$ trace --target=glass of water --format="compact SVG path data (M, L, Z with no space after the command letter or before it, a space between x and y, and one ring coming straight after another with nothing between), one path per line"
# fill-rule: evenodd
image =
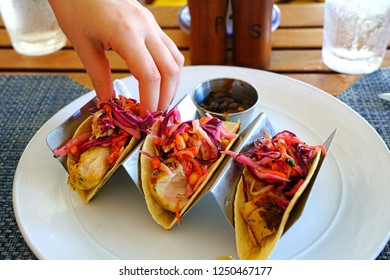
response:
M379 68L383 60L390 37L390 0L325 0L323 44L322 51L322 58L325 65L336 72L348 74L364 74L373 72Z
M59 26L52 10L47 0L0 0L0 9L2 18L14 49L21 54L31 56L36 56L50 54L62 48L66 43L66 38Z

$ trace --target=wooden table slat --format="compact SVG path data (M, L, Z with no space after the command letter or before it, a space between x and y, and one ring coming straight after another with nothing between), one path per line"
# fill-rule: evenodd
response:
M77 54L72 50L62 50L50 55L37 57L29 57L20 55L16 53L11 49L0 49L0 69L15 70L45 70L52 69L55 71L83 71L84 68ZM322 63L321 50L273 50L271 60L271 64L268 70L278 72L297 72L301 73L320 72L329 72L330 70ZM112 51L108 51L107 56L110 62L111 67L113 71L125 71L128 69L126 64L119 55ZM382 67L390 67L390 50L388 50L385 57ZM191 65L189 50L181 51L185 57L185 65ZM232 56L230 51L229 56Z
M280 27L322 27L323 17L323 3L315 3L313 4L298 4L294 5L288 4L277 4L281 12L281 20ZM147 6L151 11L155 17L160 26L164 28L177 28L178 24L177 15L180 7L169 7L151 6Z
M274 32L272 36L272 44L274 48L287 48L291 49L296 48L321 48L322 44L322 29L320 28L301 29L295 28L289 29L279 29ZM189 34L188 34L180 29L166 29L165 32L175 43L179 48L189 48ZM4 29L0 29L0 47L11 48L11 42L8 35L7 31ZM66 47L69 48L73 45L68 41Z
M280 28L275 31L272 35L272 45L274 49L287 49L318 48L318 49L322 47L322 29L318 28L298 29L299 28L284 29ZM190 35L179 29L168 29L164 32L173 40L178 47L184 49L189 48L189 36Z

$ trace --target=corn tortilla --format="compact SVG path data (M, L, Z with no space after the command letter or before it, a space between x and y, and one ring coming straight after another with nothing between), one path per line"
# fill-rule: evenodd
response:
M269 236L266 243L263 247L255 246L249 236L247 223L242 216L240 210L245 203L244 188L243 179L241 178L238 184L235 198L234 207L235 232L237 253L240 259L255 260L268 259L276 246L284 231L285 226L287 222L291 212L299 198L306 188L317 168L321 154L319 150L314 160L303 183L294 195L284 213L278 229L273 235Z
M131 151L135 147L140 140L134 137L132 137L124 150L115 163L104 176L101 181L98 185L88 190L84 190L73 188L69 185L70 188L75 191L82 200L87 203L96 195L103 186L106 181L116 169L123 160ZM90 116L79 126L75 133L73 139L83 132L91 130L92 121L94 116ZM77 163L72 153L67 154L67 164L68 170L69 172L76 163Z

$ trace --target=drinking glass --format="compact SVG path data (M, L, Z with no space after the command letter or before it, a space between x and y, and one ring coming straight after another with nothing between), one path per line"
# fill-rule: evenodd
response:
M50 5L47 0L0 0L0 9L2 18L7 31L10 37L12 45L16 52L24 55L35 56L50 54L62 48L66 43L66 38L59 26Z
M390 37L390 0L326 0L324 12L324 30L323 37L322 58L325 65L336 72L348 74L364 74L373 72L379 68L383 60Z

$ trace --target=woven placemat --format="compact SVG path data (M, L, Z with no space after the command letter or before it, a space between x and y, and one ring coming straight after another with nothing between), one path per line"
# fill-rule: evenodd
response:
M390 68L384 68L386 69L379 70L370 74L366 75L341 94L338 98L347 104L368 121L376 130L386 143L389 148L390 146L390 102L379 98L378 93L390 92Z
M0 76L0 108L1 112L0 129L1 133L0 174L1 181L0 192L0 259L10 259L14 260L23 259L37 259L25 242L20 232L15 219L12 202L12 197L13 179L18 162L24 150L31 139L41 126L63 107L83 94L90 90L74 82L68 76Z
M0 142L1 149L0 158L0 178L1 182L0 191L0 260L8 259L17 260L36 259L24 240L17 225L13 211L12 198L13 179L18 162L26 146L34 135L43 124L62 108L80 96L90 91L66 76L7 76L0 76L0 106L1 114L0 129L1 133ZM366 118L385 140L389 146L389 103L373 104L374 93L390 91L389 83L390 68L367 76L358 82L340 96L341 100L345 102ZM390 247L388 243L377 259L386 260L390 259ZM371 78L376 81L373 86ZM378 100L374 102L382 102ZM373 108L373 110L366 109Z
M369 122L382 138L388 147L390 148L390 102L383 100L378 97L378 93L390 92L390 68L385 68L364 76L339 96L338 98L347 104ZM381 260L390 260L390 240L377 258Z

